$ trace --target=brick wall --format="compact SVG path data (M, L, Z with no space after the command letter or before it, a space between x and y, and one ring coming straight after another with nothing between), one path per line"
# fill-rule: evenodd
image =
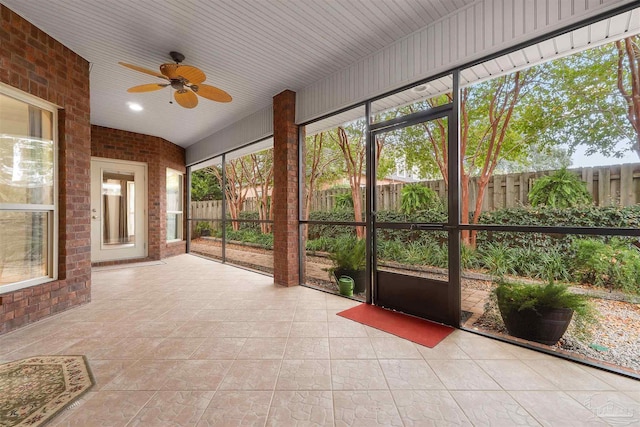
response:
M59 280L9 293L0 294L0 334L4 333L56 313L90 301L91 285L90 241L90 184L89 179L91 147L89 84L89 66L88 62L0 3L0 82L4 83L62 107L58 116L58 173L59 191L58 198L59 220L58 258Z
M275 96L273 101L274 115L273 137L274 141L274 181L273 198L274 220L274 282L279 285L290 286L299 285L299 256L298 179L298 127L295 123L295 92L287 90Z
M94 125L91 129L91 156L98 157L147 163L148 172L148 260L156 260L186 252L186 241L166 243L166 169L170 168L182 173L186 173L185 160L185 152L183 148L161 138L137 133L108 128ZM99 263L99 265L104 265L122 263L122 261ZM186 237L186 223L182 234Z

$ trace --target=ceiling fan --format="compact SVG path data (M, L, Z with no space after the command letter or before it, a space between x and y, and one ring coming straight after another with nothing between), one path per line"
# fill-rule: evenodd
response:
M198 96L211 100L219 102L231 102L232 98L228 93L216 87L202 83L207 79L204 72L193 66L181 64L185 57L181 53L172 51L170 55L175 63L167 63L160 65L160 74L154 71L146 68L122 62L118 63L128 68L163 79L166 83L153 83L136 86L130 88L126 91L132 93L149 92L159 90L169 86L175 90L174 94L174 98L179 105L185 108L195 108L198 104Z

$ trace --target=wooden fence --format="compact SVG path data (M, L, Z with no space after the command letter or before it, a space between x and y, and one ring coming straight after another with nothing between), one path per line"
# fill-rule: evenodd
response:
M615 205L628 206L640 203L640 163L572 169L586 184L588 190L592 195L595 204L599 206ZM490 179L483 202L483 211L491 211L503 208L528 205L528 195L536 179L554 172L552 171L543 171L500 175L495 175ZM407 184L385 184L376 187L377 210L396 210L400 208L401 190ZM191 218L221 220L222 201L191 202ZM311 211L331 211L335 206L337 194L350 193L348 188L343 189L333 189L315 192L311 206ZM446 189L443 180L425 181L424 184L438 193L442 199L446 199ZM477 192L477 179L472 179L470 183L470 208L474 208ZM246 199L244 211L257 211L257 199Z

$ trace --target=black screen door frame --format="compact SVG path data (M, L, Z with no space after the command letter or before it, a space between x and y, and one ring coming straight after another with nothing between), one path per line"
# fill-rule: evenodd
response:
M461 309L460 282L460 180L460 168L458 112L459 108L458 72L453 74L453 99L452 103L380 123L370 124L368 133L367 168L367 228L368 272L373 284L367 291L367 302L456 327L460 326ZM448 217L447 223L385 223L377 221L375 141L377 136L392 131L442 118L448 118L448 189L447 193ZM378 270L376 253L377 243L376 231L385 228L432 231L446 231L448 235L448 282L403 276ZM367 104L367 117L370 117L369 104ZM387 286L391 281L394 286Z

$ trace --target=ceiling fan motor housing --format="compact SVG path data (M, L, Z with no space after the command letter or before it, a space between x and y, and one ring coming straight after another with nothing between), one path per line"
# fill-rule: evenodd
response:
M184 83L185 83L183 79L171 79L171 87L176 90L180 90L184 89Z

